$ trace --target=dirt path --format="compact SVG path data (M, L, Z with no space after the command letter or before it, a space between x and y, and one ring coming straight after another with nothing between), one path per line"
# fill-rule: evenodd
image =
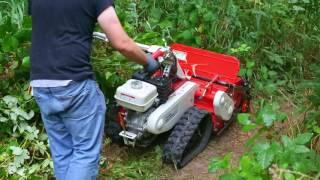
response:
M232 164L236 163L240 155L242 155L245 151L244 145L246 141L251 135L247 133L242 132L238 124L233 122L232 124L224 133L219 136L213 137L209 143L208 147L198 156L194 159L185 167L177 172L172 166L165 165L161 171L163 171L163 176L157 178L167 180L213 180L218 179L219 173L212 174L208 173L208 166L209 160L213 157L226 155L224 154L231 152L233 156L232 159ZM122 146L122 147L114 144L108 145L105 149L105 157L107 157L109 164L108 169L103 170L103 168L101 168L102 173L109 175L107 178L102 176L100 179L119 179L112 177L116 174L110 174L110 170L116 162L121 165L112 171L119 175L119 171L120 172L124 171L122 166L126 166L126 164L131 163L127 161L133 158L131 157L136 157L140 161L154 161L151 159L140 159L145 158L144 154L147 152L152 152L153 147L144 152L139 150L134 150L134 149ZM131 178L126 178L126 174L122 174L120 179L129 179ZM153 158L155 154L151 154L149 158ZM130 170L137 169L135 165L135 168ZM162 168L158 166L157 168Z
M208 165L209 161L212 157L221 156L229 152L233 153L232 162L233 164L237 162L239 156L243 154L245 150L244 145L246 141L252 134L242 132L238 124L234 122L223 134L219 136L213 137L205 151L203 152L190 163L185 167L181 170L178 171L172 170L172 175L173 179L178 180L213 180L218 179L218 173L212 174L208 173Z

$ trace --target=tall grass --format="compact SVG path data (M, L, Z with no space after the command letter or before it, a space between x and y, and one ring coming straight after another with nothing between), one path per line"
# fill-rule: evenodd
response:
M0 25L6 22L7 18L9 18L11 23L17 25L20 30L22 27L23 22L25 14L26 1L22 0L3 0L5 1L0 1L0 10L1 8L0 15Z

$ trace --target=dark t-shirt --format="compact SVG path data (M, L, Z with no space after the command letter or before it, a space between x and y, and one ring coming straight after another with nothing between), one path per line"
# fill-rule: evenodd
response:
M30 0L30 13L32 16L32 37L31 60L31 80L47 79L48 80L73 80L78 81L86 79L93 79L94 77L90 63L90 55L93 30L98 16L107 8L113 5L113 0Z

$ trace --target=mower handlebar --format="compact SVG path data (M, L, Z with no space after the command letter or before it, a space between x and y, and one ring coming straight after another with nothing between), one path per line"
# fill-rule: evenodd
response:
M170 47L166 47L154 45L147 45L139 43L136 43L138 47L139 47L144 51L148 53L151 53L153 58L158 60L158 61L161 65L164 60L165 59L159 57L164 56L165 52L169 50L170 52L171 50L171 48ZM109 42L108 38L107 37L104 33L98 32L94 32L93 35L94 38L107 42ZM178 69L177 76L181 79L186 79L186 77L184 73L179 64L180 63L177 63Z

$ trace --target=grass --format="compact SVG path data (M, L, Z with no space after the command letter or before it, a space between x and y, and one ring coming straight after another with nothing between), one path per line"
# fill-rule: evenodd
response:
M106 138L104 151L103 156L101 162L101 166L99 179L123 179L128 180L132 179L147 180L170 179L170 166L163 164L161 159L162 153L162 149L158 146L153 146L143 149L121 146L114 144L110 144L110 140Z

